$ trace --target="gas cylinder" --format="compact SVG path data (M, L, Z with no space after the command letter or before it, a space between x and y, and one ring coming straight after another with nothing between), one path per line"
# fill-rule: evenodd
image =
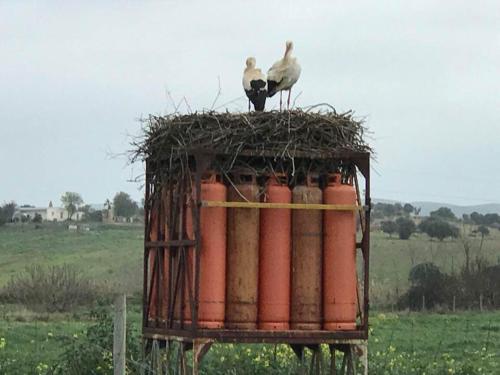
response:
M291 209L262 208L260 218L260 242L259 265L259 307L258 316L259 320L258 327L265 330L289 330L290 308L290 272L291 250ZM270 176L266 184L265 202L272 203L291 203L292 195L284 176Z
M227 268L226 285L226 318L225 327L231 329L256 329L257 323L259 256L259 209L237 208L228 208ZM239 202L243 201L256 202L258 198L259 188L254 174L245 172L234 175L233 180L235 185L229 188L228 195L228 201Z
M324 214L324 262L323 270L324 276L323 295L324 317L324 330L352 330L356 328L357 279L356 274L356 228L355 211L326 210ZM356 205L356 193L351 181L345 184L341 183L341 174L328 175L328 184L323 193L323 201L327 204L341 204Z
M291 329L308 330L321 330L322 266L322 212L318 210L311 210L297 209L292 211L292 273L291 296ZM323 199L321 190L318 183L318 176L310 174L306 177L305 184L297 185L293 190L292 195L293 203L304 204L321 204Z
M167 318L168 314L168 291L170 279L170 272L169 268L170 260L170 253L168 248L165 248L163 255L162 282L162 288L161 317L164 322ZM165 186L162 190L162 202L161 200L162 207L160 219L160 224L163 228L164 234L164 240L167 241L169 237L169 230L167 216L170 212L170 198L168 189Z
M226 207L203 207L200 214L201 230L201 250L200 273L200 280L198 325L202 328L223 328L225 313L226 267L227 211ZM209 177L202 180L201 189L201 198L205 201L227 201L227 188L221 181L220 175L213 174Z

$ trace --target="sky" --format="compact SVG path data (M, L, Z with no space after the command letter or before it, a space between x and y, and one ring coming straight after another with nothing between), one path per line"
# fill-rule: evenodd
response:
M127 157L132 139L140 133L140 118L148 115L170 113L184 97L178 109L182 112L214 108L218 110L245 111L248 105L240 83L246 57L254 55L264 71L283 55L285 40L294 40L294 53L302 67L302 75L291 93L297 107L328 102L340 111L352 109L365 121L370 133L368 140L376 152L372 168L372 197L405 201L436 201L463 205L500 202L500 2L496 1L275 1L88 1L82 2L44 1L0 1L0 202L14 200L19 204L47 205L49 200L59 203L63 191L78 191L86 203L102 203L119 191L125 191L138 201L143 195L141 183L130 181L144 173L142 164L129 165ZM265 105L275 109L280 99L275 96ZM214 103L220 86L221 94Z

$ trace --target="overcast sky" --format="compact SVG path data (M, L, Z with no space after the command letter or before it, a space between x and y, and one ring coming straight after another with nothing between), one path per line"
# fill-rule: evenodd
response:
M366 118L378 159L373 165L372 193L374 197L406 201L425 200L463 204L500 202L500 1L352 1L313 2L309 1L177 1L83 2L0 1L0 202L14 199L20 204L46 205L50 199L57 204L63 191L78 191L87 203L101 203L121 189L139 201L143 194L139 184L126 181L143 172L141 165L129 166L124 154L129 148L130 136L139 133L140 125L137 119L150 113L167 113L173 108L166 91L178 102L184 95L193 111L210 108L218 90L218 76L222 92L215 108L245 111L247 105L241 85L241 77L246 57L253 55L264 71L282 55L286 39L295 41L295 53L302 66L302 75L292 93L298 107L327 101L341 111L352 109ZM277 96L268 101L267 107L277 106Z

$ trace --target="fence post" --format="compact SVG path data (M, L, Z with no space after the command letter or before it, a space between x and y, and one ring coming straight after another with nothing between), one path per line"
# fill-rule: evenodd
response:
M114 316L113 350L113 361L114 375L125 375L126 365L125 367L126 349L126 297L124 293L115 297L114 306L115 311Z
M456 297L454 294L453 299L453 307L452 305L453 310L452 310L454 314L456 310Z
M424 312L426 308L425 301L425 296L423 293L422 298L422 311Z
M481 313L483 310L483 294L481 293L479 297L479 306Z

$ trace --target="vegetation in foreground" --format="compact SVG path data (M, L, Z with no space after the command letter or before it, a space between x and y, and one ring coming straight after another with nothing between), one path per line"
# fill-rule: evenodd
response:
M483 313L463 312L458 314L374 313L371 322L369 348L369 358L370 374L498 374L500 370L500 314L493 312ZM4 317L0 322L0 373L11 374L112 374L112 327L110 315L104 309L95 309L91 314L85 314L84 318L68 316L49 316L47 321L39 321L40 316L26 317L24 322L15 314ZM203 361L202 372L206 374L290 374L297 370L297 361L291 349L284 345L243 345L226 344L213 346ZM140 338L139 330L140 320L139 304L129 305L129 314L127 366L130 374L137 374L151 367L141 359ZM328 354L324 347L324 368L327 368Z

